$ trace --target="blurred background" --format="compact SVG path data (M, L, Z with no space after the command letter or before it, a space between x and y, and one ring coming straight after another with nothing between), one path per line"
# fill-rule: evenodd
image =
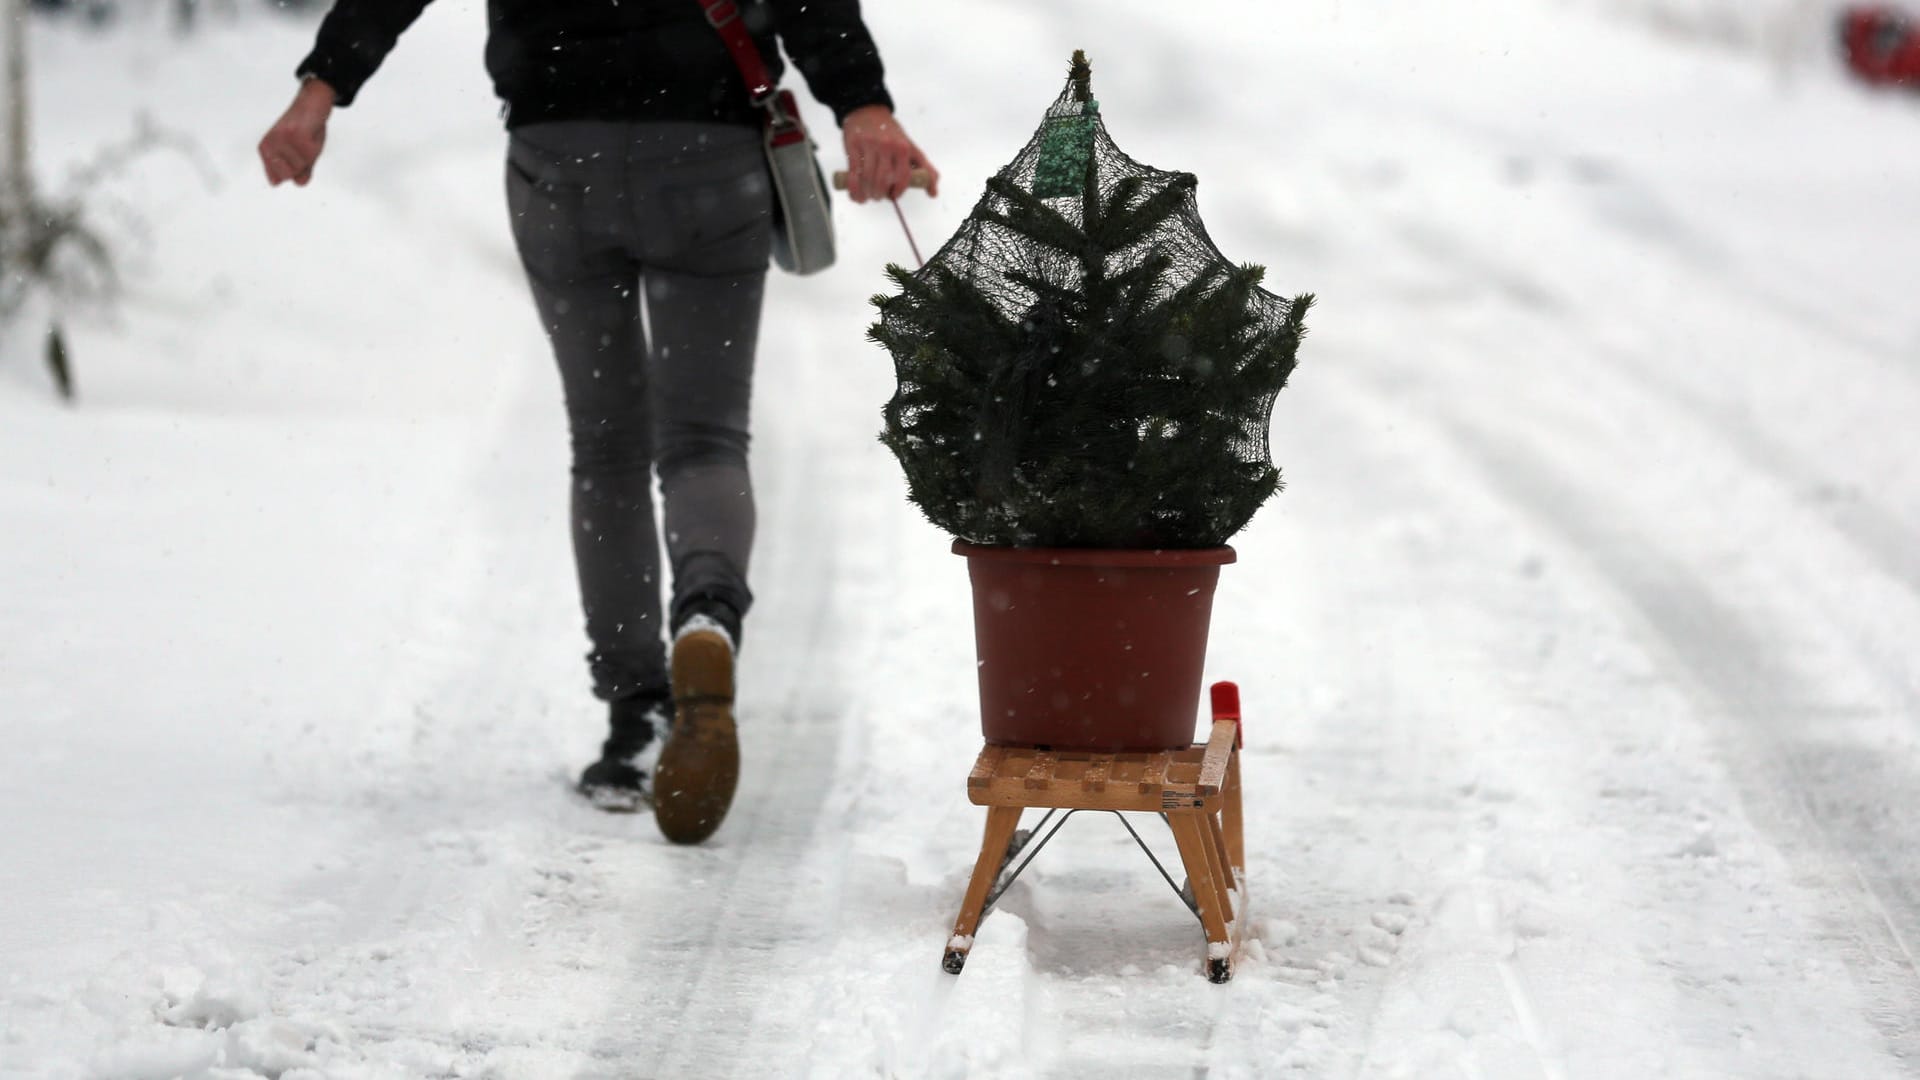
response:
M1920 652L1920 305L1920 44L1911 10L1810 0L1494 0L1473 4L868 0L901 119L942 170L942 197L900 203L923 252L940 245L1034 129L1081 47L1110 133L1137 160L1196 173L1201 216L1228 258L1264 264L1273 292L1318 294L1298 372L1274 411L1273 452L1290 485L1239 539L1217 601L1208 677L1239 680L1246 703L1255 946L1230 988L1203 983L1191 921L1120 835L1067 834L989 920L960 981L936 966L980 826L962 783L978 744L964 577L876 439L893 372L865 335L885 264L913 258L889 207L837 205L841 265L817 278L773 276L760 354L754 460L762 517L754 632L742 662L747 772L736 814L712 847L684 851L573 802L567 784L603 733L586 685L565 522L566 445L557 382L510 242L480 0L432 3L352 107L335 113L312 186L268 188L253 147L287 104L325 4L223 0L9 0L0 180L0 1076L1027 1076L1920 1077ZM806 103L829 169L842 158L828 112Z

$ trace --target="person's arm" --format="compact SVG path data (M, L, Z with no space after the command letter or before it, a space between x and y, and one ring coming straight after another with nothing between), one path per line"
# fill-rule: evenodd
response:
M350 106L364 83L373 75L401 35L417 18L430 0L338 0L319 28L314 49L300 62L295 73L302 77L310 75L326 82L335 91L337 107Z
M332 86L320 78L312 77L303 80L292 104L261 140L258 150L270 184L276 186L288 180L304 187L311 179L313 168L324 147L327 121L335 104L336 92Z
M830 108L841 126L848 162L848 192L857 204L872 198L896 198L908 190L911 171L917 168L930 173L929 195L937 194L938 171L895 119L878 50L860 16L858 0L774 0L778 33L814 97Z
M348 106L391 50L402 32L413 23L430 0L339 0L320 25L314 49L295 68L302 81L293 103L260 141L259 151L270 185L290 180L302 186L308 183L325 143L326 124L333 108Z

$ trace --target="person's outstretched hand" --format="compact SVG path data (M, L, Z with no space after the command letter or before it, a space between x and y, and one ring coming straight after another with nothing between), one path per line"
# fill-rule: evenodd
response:
M277 185L289 179L303 187L311 180L313 169L324 148L327 121L334 106L335 90L317 77L304 80L292 104L261 140L258 148L270 185Z
M887 107L875 104L857 109L847 115L841 124L849 168L847 189L854 202L861 203L871 199L896 199L909 189L912 171L919 168L929 174L928 196L937 195L938 171L910 138Z

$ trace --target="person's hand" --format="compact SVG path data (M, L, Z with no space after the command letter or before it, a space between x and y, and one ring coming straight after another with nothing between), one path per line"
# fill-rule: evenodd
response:
M270 184L274 186L291 179L296 185L304 186L311 180L313 168L324 148L327 121L334 106L335 90L317 77L304 80L292 104L260 141L258 150Z
M897 198L909 189L912 170L921 169L930 174L929 197L937 194L938 172L901 126L887 107L878 104L861 107L848 114L841 124L849 168L847 189L854 202L861 203L870 199Z

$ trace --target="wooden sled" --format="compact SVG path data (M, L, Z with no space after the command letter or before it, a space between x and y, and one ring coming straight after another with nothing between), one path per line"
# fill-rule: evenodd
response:
M1213 723L1207 743L1170 751L1104 753L986 744L967 779L969 799L989 810L980 853L944 955L944 970L957 975L963 968L981 918L1073 813L1084 811L1114 812L1140 842L1125 814L1148 813L1162 815L1173 833L1187 877L1187 888L1177 890L1201 923L1205 938L1205 970L1213 983L1229 981L1243 940L1246 902L1244 844L1240 776L1241 725L1237 686L1223 682L1212 686ZM1027 808L1043 808L1049 813L1031 830L1019 829L1020 819ZM1141 846L1172 885L1172 880L1142 840ZM1015 867L1014 860L1031 844L1033 851ZM1061 820L1042 836L1041 832L1057 813Z

